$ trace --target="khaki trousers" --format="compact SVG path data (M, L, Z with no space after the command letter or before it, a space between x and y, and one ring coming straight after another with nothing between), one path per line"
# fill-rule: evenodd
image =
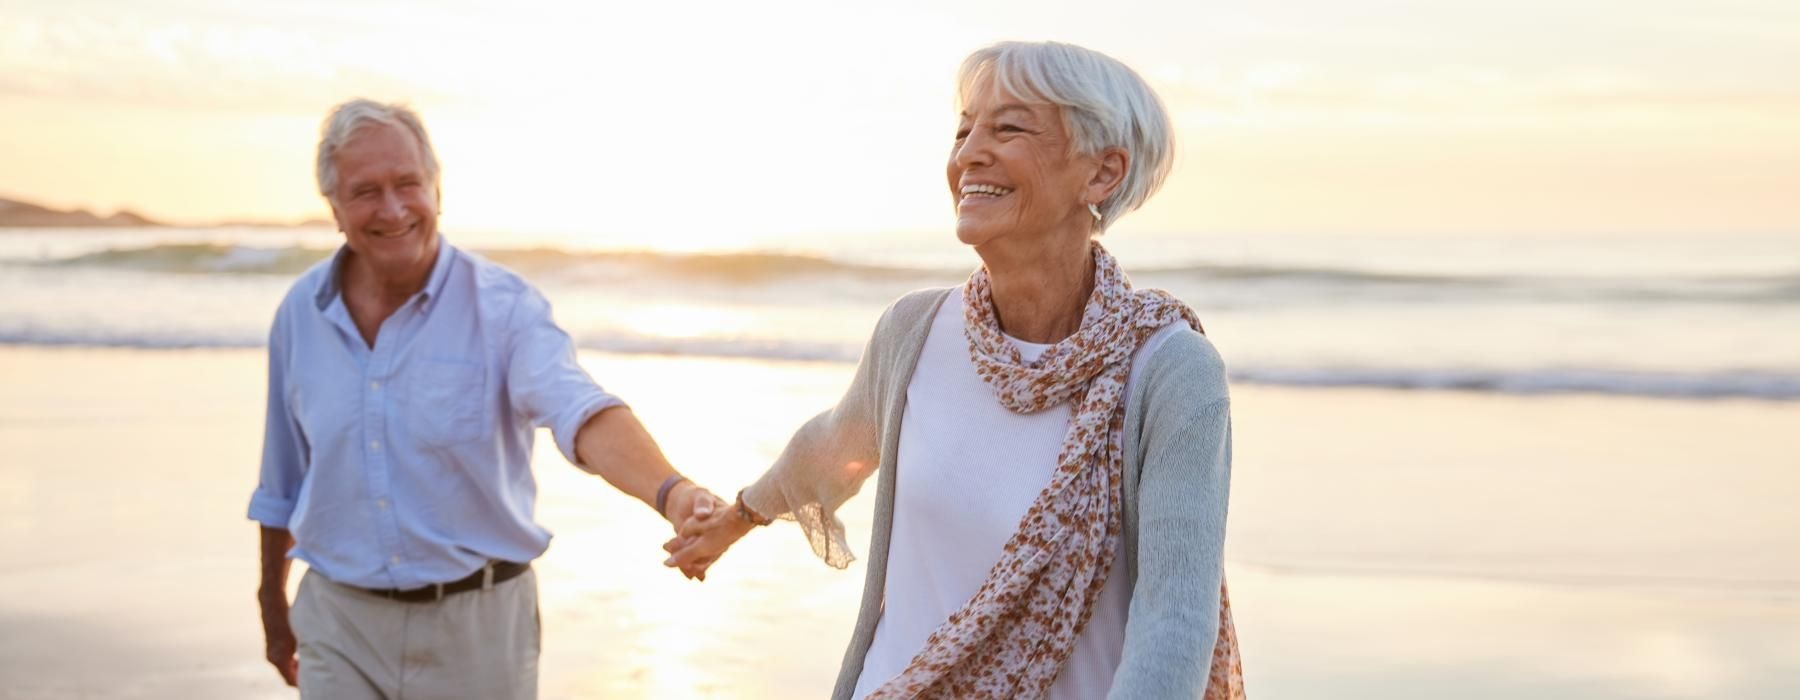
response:
M535 570L488 588L454 594L435 602L411 603L394 601L336 583L310 570L303 577L289 620L298 641L299 687L303 700L448 700L455 699L530 700L536 698L541 639Z

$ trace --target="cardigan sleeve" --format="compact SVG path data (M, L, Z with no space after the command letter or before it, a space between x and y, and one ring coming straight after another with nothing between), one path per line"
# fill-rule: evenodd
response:
M799 428L774 463L743 495L747 505L766 516L793 520L799 524L814 552L831 567L845 569L855 558L846 540L844 527L837 515L838 508L858 493L864 481L877 470L880 454L882 387L889 383L886 373L897 337L904 334L904 322L895 318L904 300L885 310L861 356L849 388L836 405L809 420Z
M1188 332L1173 336L1156 351L1141 388L1145 393L1145 418L1139 444L1142 451L1136 581L1132 593L1121 661L1108 697L1112 698L1200 698L1204 695L1220 620L1223 548L1231 466L1231 426L1224 367L1215 349L1201 334Z

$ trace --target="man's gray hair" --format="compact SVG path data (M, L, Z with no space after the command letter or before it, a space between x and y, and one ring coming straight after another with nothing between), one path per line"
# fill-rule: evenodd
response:
M1059 107L1076 152L1095 156L1106 148L1120 147L1129 154L1129 167L1120 186L1099 207L1103 219L1095 224L1096 235L1124 214L1138 208L1161 186L1172 165L1174 142L1167 111L1157 95L1135 71L1117 60L1093 50L1059 42L1002 42L973 52L963 62L957 76L959 103L966 104L979 83L991 78L1004 93L1015 98L1044 101Z
M358 97L336 106L323 123L317 153L317 179L321 194L328 200L332 200L339 179L334 154L361 129L373 123L405 128L412 134L421 149L421 157L434 190L438 188L440 171L434 148L419 115L409 107L400 103L384 104Z

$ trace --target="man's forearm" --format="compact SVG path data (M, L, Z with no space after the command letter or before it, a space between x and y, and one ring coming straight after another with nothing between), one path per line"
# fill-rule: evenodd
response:
M260 595L281 595L285 600L286 588L286 581L290 565L287 555L294 543L291 533L287 530L263 526L260 531L261 571Z
M618 406L601 411L590 418L576 436L576 453L585 469L597 474L619 490L654 507L658 488L670 476L676 473L654 440L628 407Z

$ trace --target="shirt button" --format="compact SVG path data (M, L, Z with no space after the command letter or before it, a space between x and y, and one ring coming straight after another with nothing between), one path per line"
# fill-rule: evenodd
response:
M379 381L371 381L369 386L371 390L378 390L382 387Z
M397 555L390 557L390 563L398 565L402 559Z
M388 507L388 501L385 499L381 499L377 501L378 508L385 509Z
M381 449L381 444L379 440L375 440L370 442L370 448L377 451Z

